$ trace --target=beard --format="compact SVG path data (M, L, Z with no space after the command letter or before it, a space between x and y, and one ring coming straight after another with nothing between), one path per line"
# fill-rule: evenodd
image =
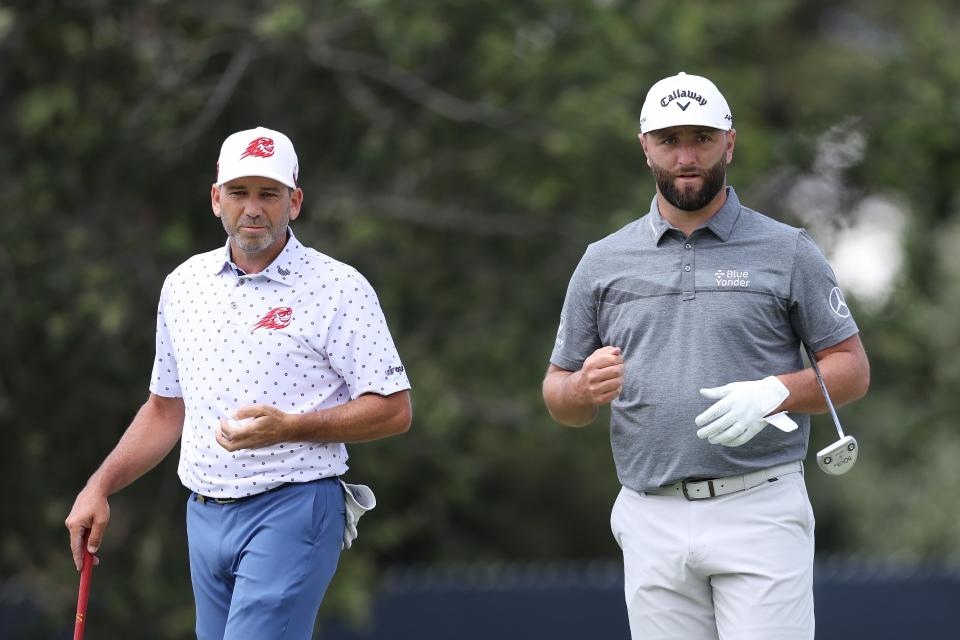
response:
M697 211L708 205L725 185L726 169L727 164L725 158L721 158L716 164L700 173L703 183L699 189L678 189L675 185L675 175L659 165L652 163L651 169L660 192L670 204L684 211Z
M244 236L238 232L231 236L235 241L238 247L244 254L255 254L265 250L274 245L279 239L281 235L270 229L267 234L252 238Z
M230 222L226 216L221 217L224 228L228 235L235 243L238 249L244 254L253 255L269 249L278 243L285 241L289 222L289 212L275 223L268 218L254 222L246 219ZM247 224L254 224L265 227L262 232L252 234L241 231L240 227Z

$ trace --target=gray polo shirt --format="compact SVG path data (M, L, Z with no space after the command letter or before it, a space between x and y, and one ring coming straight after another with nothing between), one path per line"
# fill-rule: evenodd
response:
M801 428L788 434L769 426L742 447L725 447L697 439L694 418L714 402L699 394L699 389L801 370L801 340L817 351L833 346L859 332L828 263L807 232L778 222L741 205L734 190L728 187L727 201L707 224L686 237L660 217L655 197L648 214L588 247L569 283L551 363L566 370L578 371L586 358L603 345L621 347L625 360L625 384L619 397L612 403L611 442L620 483L638 491L669 484L684 478L712 478L737 474L805 458L809 433L809 415L791 414Z

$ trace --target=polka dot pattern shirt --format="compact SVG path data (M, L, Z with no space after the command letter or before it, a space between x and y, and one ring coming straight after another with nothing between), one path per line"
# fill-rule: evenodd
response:
M246 404L268 404L288 413L306 413L340 405L365 393L391 394L410 387L373 288L356 269L302 245L291 232L282 254L261 273L245 275L230 261L229 246L192 257L172 272L164 283L158 310L155 359L150 388L156 396L183 397L186 411L178 473L186 488L210 497L231 498L250 496L286 482L304 482L345 473L348 468L346 447L341 443L290 442L257 449L228 452L214 440L220 420Z

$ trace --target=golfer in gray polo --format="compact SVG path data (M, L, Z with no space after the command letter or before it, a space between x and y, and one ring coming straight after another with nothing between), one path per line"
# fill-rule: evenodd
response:
M813 583L814 519L804 483L802 462L808 449L809 414L827 411L813 370L803 368L802 343L813 349L834 403L843 404L864 396L869 383L869 367L855 323L829 264L808 234L745 207L726 181L726 167L733 160L736 138L730 107L715 85L705 78L681 73L653 85L641 112L640 142L658 189L647 214L587 248L569 283L557 337L542 391L549 413L561 424L577 427L592 423L600 405L611 404L611 444L622 489L613 507L611 527L624 556L626 605L634 639L808 640L814 638Z

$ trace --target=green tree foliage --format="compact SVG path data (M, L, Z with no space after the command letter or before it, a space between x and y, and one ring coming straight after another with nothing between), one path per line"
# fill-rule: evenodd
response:
M352 478L375 486L381 506L363 521L359 544L344 556L324 610L362 617L379 569L386 564L617 557L606 521L617 487L603 416L587 430L562 430L546 416L539 393L567 280L585 246L646 211L653 189L635 133L643 96L653 81L681 70L711 76L730 98L740 136L731 178L748 204L794 224L806 221L786 195L819 171L823 141L857 134L862 148L831 175L838 190L822 233L845 226L856 204L877 193L897 199L909 215L903 239L908 252L893 294L885 303L854 307L875 369L871 396L840 414L864 449L857 470L840 480L810 474L822 551L944 555L960 551L960 525L950 498L960 486L960 442L955 430L960 263L956 256L960 65L959 12L947 1L886 2L539 0L343 1L12 0L0 5L0 195L9 232L0 238L0 294L8 325L0 335L0 418L6 443L1 454L8 486L0 544L5 601L33 600L45 615L37 634L68 622L76 585L62 522L85 478L108 452L147 393L156 300L164 274L189 255L223 243L223 232L206 204L219 143L231 131L263 124L289 133L299 150L307 204L295 230L304 242L358 267L376 287L414 385L415 420L409 435L352 448ZM174 456L112 500L113 517L95 576L96 625L105 637L190 637L192 602L186 564L182 490ZM812 450L832 441L830 421L816 418Z

